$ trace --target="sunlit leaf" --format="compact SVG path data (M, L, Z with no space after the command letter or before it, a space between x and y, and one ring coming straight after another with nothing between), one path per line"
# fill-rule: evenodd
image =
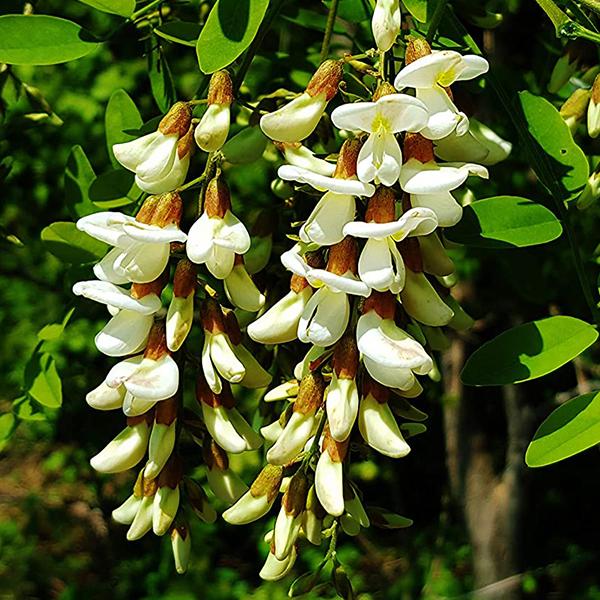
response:
M56 222L46 227L41 231L41 238L47 250L64 262L75 264L82 264L96 261L103 257L107 250L108 246L85 233L77 229L75 223L69 222Z
M540 467L555 463L585 450L600 443L600 393L592 392L572 399L557 408L545 419L536 432L527 450L525 459L527 464L532 467Z
M71 308L67 313L63 319L61 323L51 323L46 325L41 328L37 335L38 339L41 341L53 341L57 339L61 336L73 313L75 309Z
M58 408L62 403L62 386L60 378L57 371L55 361L51 355L36 350L25 367L24 381L26 390L31 397L41 404L50 408Z
M80 58L88 54L98 47L99 43L91 34L72 21L48 15L2 15L0 19L0 63L23 65L49 65L63 63Z
M200 68L206 75L226 67L239 57L248 47L252 42L257 33L268 6L270 0L218 0L213 7L198 39L196 47L198 60Z
M81 2L103 12L114 14L124 17L129 17L135 10L136 0L78 0Z
M498 248L525 247L549 242L559 237L563 231L559 221L549 209L528 199L512 196L498 196L477 201L465 207L463 218L456 226L445 230L445 235L449 240L463 244L487 248Z
M555 316L524 324L504 332L492 340L484 344L469 357L461 374L462 381L467 385L482 386L502 385L526 381L543 376L557 369L576 357L596 341L598 333L594 327L584 321L568 316Z
M176 95L174 83L170 69L160 46L155 46L148 54L148 74L150 81L153 96L161 112L166 113L176 101Z

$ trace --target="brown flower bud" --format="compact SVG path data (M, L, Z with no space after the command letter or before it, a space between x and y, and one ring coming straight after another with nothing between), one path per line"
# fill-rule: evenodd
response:
M187 134L191 124L192 116L192 111L190 105L186 102L176 102L159 123L158 130L165 135L177 134L181 138Z
M177 419L179 400L177 396L172 397L156 403L154 419L156 424L170 425Z
M331 100L336 94L343 75L343 70L344 62L341 60L335 60L331 59L323 62L312 77L305 91L313 97L324 93L327 101Z
M407 65L413 62L418 59L432 53L431 48L428 42L423 38L411 38L406 48L405 57L405 64Z
M596 104L600 104L600 74L598 74L595 78L592 86L591 95L591 101Z
M158 476L158 487L167 487L174 489L178 487L183 475L183 468L181 460L177 455L172 454Z
M211 78L207 98L209 104L229 105L234 101L233 89L233 85L230 74L225 70L214 72Z
M208 184L206 190L204 204L204 210L209 217L215 217L222 218L225 216L226 212L231 210L231 202L229 189L225 182L220 177L214 177Z
M309 483L307 478L303 471L299 470L291 479L288 487L282 498L281 504L286 514L296 517L302 513L306 507L306 501L309 487Z
M204 440L203 449L203 458L205 463L209 469L215 468L221 471L226 471L229 467L229 462L227 454L213 439L208 436L206 436Z
M327 452L333 462L341 463L345 460L348 450L349 442L349 438L342 442L339 442L333 439L330 432L329 426L326 426L324 430L322 449L323 452Z
M356 240L348 235L340 242L330 247L329 255L326 267L328 271L337 275L342 276L348 272L356 274L358 262L358 248Z
M229 309L227 310L223 310L223 320L225 328L225 332L232 344L236 346L242 343L243 339L242 333L234 311Z
M158 489L158 481L156 478L152 479L142 477L141 481L140 492L141 492L140 497L151 497L155 495Z
M316 372L311 371L301 379L297 398L293 405L293 411L306 415L317 410L322 405L326 384L321 374Z
M196 265L186 258L179 261L176 267L173 280L173 293L175 297L186 298L191 294L194 293L197 285L197 269Z
M389 82L381 82L373 94L372 99L375 102L384 96L389 95L396 94L397 90Z
M293 274L290 280L290 289L297 294L298 294L307 287L310 286L308 282L304 277L294 274Z
M207 333L216 334L225 332L225 326L222 309L218 302L211 298L207 298L201 303L200 315L202 327Z
M181 137L178 142L177 147L177 153L180 160L193 150L194 146L194 128L192 124L186 134Z
M222 390L220 394L216 394L209 386L201 370L199 371L197 376L196 385L196 398L199 403L203 403L212 408L217 408L222 406L227 409L233 408L235 402L228 381L222 381Z
M166 341L166 332L165 323L162 319L154 322L149 334L146 348L144 354L144 358L150 358L148 359L158 360L169 353Z
M148 196L144 201L138 212L136 216L136 220L141 223L147 224L151 224L153 215L155 211L159 201L160 196Z
M354 334L347 332L338 342L335 347L332 360L332 367L337 377L343 379L355 379L359 364L359 354Z
M283 477L283 467L281 466L267 464L258 475L250 487L250 492L253 497L258 498L256 497L266 496L269 503L276 497L279 491Z
M425 138L419 133L414 133L406 132L403 145L403 157L405 162L412 158L417 160L422 163L426 163L435 160L434 153L433 142Z
M397 243L398 248L400 252L406 267L415 273L419 273L423 272L423 263L419 243L416 237L407 238Z
M366 373L364 373L362 383L362 391L363 397L370 395L381 404L387 403L389 399L390 391L389 389L373 379Z
M130 290L131 296L136 299L141 299L150 294L154 294L159 297L160 297L164 288L168 282L169 274L168 268L166 268L157 279L147 283L133 283Z
M362 140L356 139L345 140L341 147L336 164L336 165L333 177L341 179L350 179L356 176L357 170L357 161L360 150L363 144Z
M183 203L180 195L176 192L170 192L158 196L157 202L149 223L163 228L170 225L174 225L179 226L183 211Z
M395 296L389 292L380 292L373 290L370 295L363 304L362 313L365 314L373 310L383 319L393 319L396 311L397 302Z
M394 221L396 217L395 212L395 206L396 198L395 193L391 188L380 186L369 200L365 216L365 222L385 223Z

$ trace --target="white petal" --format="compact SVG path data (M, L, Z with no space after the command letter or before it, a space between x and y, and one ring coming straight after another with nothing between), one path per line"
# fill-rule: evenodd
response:
M153 505L153 531L155 535L160 536L164 535L169 529L175 517L179 507L180 495L179 486L173 489L167 486L161 486L155 495Z
M124 383L138 368L143 359L143 355L142 354L126 359L118 363L111 368L105 379L105 384L112 388L116 388Z
M139 188L150 194L160 194L172 191L182 185L187 175L191 154L188 152L181 160L175 151L172 161L169 165L169 169L159 179L147 180L136 174L135 181Z
M224 144L228 136L230 125L230 108L229 104L211 104L203 115L195 130L194 135L195 140L199 147L206 152L213 152L219 150Z
M144 414L154 407L158 401L156 400L149 400L133 396L130 392L126 392L123 404L123 413L128 417L135 417Z
M450 227L458 223L462 217L463 209L449 191L430 194L411 194L410 200L413 207L421 207L430 209L435 213L440 227Z
M324 285L336 292L361 296L368 297L370 293L368 286L358 279L356 276L349 272L343 275L339 275L323 269L309 269L306 275L307 280L315 287L321 287Z
M230 524L241 525L247 524L261 518L269 511L276 497L275 494L270 503L266 494L256 497L249 490L231 507L222 513L223 519Z
M134 311L126 310L121 310L117 315L113 317L101 331L95 336L95 344L99 351L107 355L116 357L129 355L141 350L145 347L148 336L154 320L153 315L144 315Z
M129 469L136 465L143 457L147 449L149 434L149 428L147 423L144 421L135 425L127 427L120 433L99 453L93 457L90 461L91 466L97 471L105 473L114 473L124 471Z
M144 496L141 500L136 514L126 536L128 541L133 541L139 539L151 530L152 526L153 504L154 496Z
M260 122L261 130L271 139L282 142L294 142L303 140L314 131L327 105L324 93L313 97L305 92L276 111L262 116Z
M161 181L170 171L177 150L177 146L179 139L178 134L168 134L170 135L159 134L145 150L142 160L135 169L136 175L144 180L151 182Z
M201 358L202 370L210 389L215 393L219 394L222 390L222 383L219 376L216 371L211 358L211 341L212 335L205 331L204 341Z
M122 252L122 248L112 248L101 260L101 261L94 265L93 270L95 276L100 280L110 282L119 285L129 283L129 279L124 273L115 271L114 265L116 260L120 258Z
M489 62L484 58L477 55L465 55L462 57L463 65L462 70L455 80L459 81L470 80L488 72L489 68Z
M98 387L91 391L86 396L86 402L93 408L99 410L112 410L122 407L126 389L122 386L115 388L110 387L103 381Z
M163 137L159 131L155 131L151 133L126 143L115 144L112 149L116 159L127 169L135 172L139 164L145 160L149 148L151 148L155 141Z
M173 242L185 242L188 236L175 225L171 225L164 227L160 227L134 221L123 225L124 232L132 239L139 242L163 244Z
M278 176L282 179L289 181L296 181L301 183L305 183L320 191L332 191L336 193L370 197L374 194L375 188L373 185L352 179L342 179L333 177L329 177L297 167L289 165L283 165L278 170Z
M209 486L217 497L221 500L231 505L237 501L243 494L247 492L248 487L234 471L230 469L222 470L215 467L208 468L206 472Z
M246 446L246 450L256 450L262 446L263 441L260 435L256 432L239 412L235 407L228 410L229 417L239 435L245 440Z
M355 218L356 204L353 196L338 194L334 192L326 192L319 201L306 221L301 228L299 234L301 239L306 242L313 242L322 246L334 245L344 239L343 227Z
M283 343L291 341L297 338L298 324L305 307L312 294L312 289L308 285L299 293L291 291L274 305L258 319L247 326L247 333L253 340L266 345Z
M333 175L336 167L334 163L315 157L314 153L306 146L291 144L285 145L283 150L285 159L289 164L329 177Z
M247 252L251 244L250 236L245 226L241 222L231 211L227 211L224 216L222 221L222 225L215 233L214 243L220 247L232 250L238 254L243 254Z
M231 272L224 280L224 286L227 297L234 306L243 310L251 312L258 312L265 302L265 297L258 289L248 274L243 264L239 264L234 266Z
M408 368L388 367L381 364L373 360L366 356L363 356L363 363L369 374L375 380L385 386L398 390L406 391L412 389L415 385L416 379L412 370Z
M325 451L320 455L315 472L315 488L318 499L327 513L333 516L341 516L344 512L343 479L343 463L332 461L329 452Z
M247 444L243 437L239 434L230 419L229 411L222 406L216 407L210 407L205 402L201 402L202 413L207 429L214 440L227 452L237 454L247 450Z
M458 135L462 135L466 133L468 129L469 123L468 119L464 113L460 112L451 99L445 89L439 86L428 89L418 89L416 93L417 97L426 105L429 113L429 118L426 126L419 132L428 139L435 140L443 138L451 134L455 131Z
M158 476L170 457L174 448L176 436L177 423L175 419L171 424L167 425L163 423L159 423L155 422L152 427L149 443L148 452L148 461L144 469L144 478L149 479L153 479Z
M359 398L356 383L354 379L338 378L334 372L330 383L328 387L326 399L326 406L327 416L331 434L334 440L342 442L346 440L350 434L354 424L358 412Z
M382 52L387 52L393 45L401 27L401 14L398 0L378 0L373 11L372 26L373 36L376 42L377 48Z
M274 554L278 560L283 560L289 555L294 544L299 534L302 521L302 513L296 516L288 515L282 505L275 522L274 533Z
M390 94L382 97L377 101L377 105L378 111L382 116L390 125L392 132L397 133L405 131L415 132L420 130L426 125L428 117L427 106L417 98L404 94Z
M134 219L121 213L108 211L91 214L81 218L77 221L76 225L78 229L99 240L113 246L119 246L127 243L127 237L124 233L122 228L123 224L127 223Z
M360 255L358 265L359 275L362 281L372 288L379 291L384 291L389 290L395 279L395 275L390 249L387 240L368 239ZM404 278L404 269L402 265L402 274L399 274L402 282Z
M215 245L213 245L211 253L206 261L206 266L211 274L218 279L222 280L229 276L234 266L235 260L235 252L230 249Z
M132 495L127 498L124 503L112 511L112 516L113 520L120 524L126 525L130 525L134 519L142 500Z
M140 242L135 242L127 249L122 251L120 255L115 259L114 266L115 272L124 275L131 281L137 283L148 283L158 278L163 272L167 266L170 254L170 244L166 243L155 244L151 244Z
M189 231L186 246L186 251L189 259L196 264L203 264L208 258L212 250L215 231L221 227L221 220L215 217L211 218L204 212L196 222L192 226Z
M245 374L243 378L240 382L242 386L254 389L268 386L272 380L272 376L261 365L254 356L242 343L233 347L234 353L245 369Z
M161 306L160 299L154 294L150 294L140 299L131 298L129 291L123 289L109 282L99 281L91 280L93 281L84 281L75 283L73 287L73 293L104 304L124 310L133 311L143 315L153 315Z
M410 448L404 439L388 404L379 402L370 394L361 399L358 420L360 432L367 444L380 453L393 458L399 458L405 456L410 452Z
M454 312L442 300L426 277L423 273L417 273L407 270L405 286L400 293L401 302L408 314L418 321L427 325L436 326L446 325L452 319Z
M454 271L454 264L448 255L437 234L433 233L426 236L422 236L418 238L423 262L423 270L427 273L441 277L450 276Z
M303 414L299 412L293 412L282 433L275 444L271 447L267 453L267 461L271 464L278 465L282 465L291 461L301 452L312 433L315 422L315 413Z
M403 190L412 194L434 194L451 191L463 184L471 173L487 179L488 174L486 169L482 166L468 163L456 166L450 163L439 165L432 161L423 163L411 157L403 167L400 178L400 183Z
M332 112L331 117L333 123L338 129L342 129L354 131L361 131L369 133L373 133L373 124L377 117L378 111L377 102L357 102L353 103L347 103L338 107Z
M181 297L173 296L167 312L166 323L166 336L168 349L174 352L178 351L186 339L193 324L194 308L194 293L190 293L187 297Z
M310 268L300 254L301 247L298 243L289 250L282 253L280 259L284 267L291 271L295 274L300 276L305 277Z
M157 360L145 359L141 362L133 374L128 377L124 384L128 391L135 396L142 399L151 400L160 400L168 398L172 396L177 392L179 385L179 370L177 364L170 355L166 354Z
M421 57L404 67L398 74L393 85L399 90L408 87L420 89L421 88L431 88L435 86L441 74L458 68L461 63L462 59L461 55L454 51L447 50L436 52ZM444 85L449 85L453 82L449 82Z
M294 546L291 551L283 560L279 561L271 551L269 553L263 566L258 575L264 580L269 581L276 581L281 579L289 573L293 567L297 553Z
M342 336L348 323L350 311L348 296L344 293L333 292L326 287L322 287L308 301L300 319L298 329L298 338L305 343L310 342L318 346L330 346L339 340Z
M210 355L212 362L221 376L228 381L232 383L239 383L243 378L245 374L245 367L235 355L228 337L223 333L217 333L210 336Z

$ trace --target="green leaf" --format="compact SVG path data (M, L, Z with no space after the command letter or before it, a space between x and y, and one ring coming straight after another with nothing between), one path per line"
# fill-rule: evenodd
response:
M90 6L100 11L125 17L130 17L135 10L136 0L78 0L82 3Z
M0 19L0 63L23 65L49 65L63 63L83 57L99 46L99 42L88 32L75 23L65 19L46 15L2 15Z
M169 41L191 47L195 47L202 28L198 23L176 20L165 23L154 29L155 34Z
M40 410L40 406L33 403L30 397L25 396L14 401L12 406L13 412L19 420L38 421L46 420L46 415Z
M547 243L559 237L562 232L562 226L553 213L545 207L528 199L514 196L498 196L477 201L465 207L463 218L456 226L445 230L446 237L453 242L485 248L505 248L524 247Z
M198 39L196 47L198 60L201 71L206 74L210 74L227 66L239 57L250 45L257 33L268 6L270 0L217 0L210 13Z
M433 0L403 0L403 4L410 14L419 22L426 23L431 16L435 3Z
M90 200L88 192L91 183L95 177L95 172L84 151L81 147L77 145L72 148L67 161L64 183L65 193L65 200L70 212L74 218L85 216L97 212L97 209Z
M461 379L466 385L483 386L502 385L522 382L541 377L557 369L576 357L595 342L599 335L594 327L584 321L568 316L554 316L548 318L524 324L506 331L483 345L470 356L461 374Z
M125 206L135 201L140 196L141 191L135 183L134 178L134 174L123 169L115 169L100 175L92 182L89 190L90 198L96 206L105 210L113 208Z
M536 143L537 149L543 151L539 157L536 153L531 153L531 157L537 176L543 184L556 199L563 200L569 200L574 198L581 192L587 181L589 174L589 166L585 154L574 141L570 130L557 109L548 101L527 91L519 92L519 97L529 132Z
M135 104L125 90L119 89L114 92L111 96L108 103L105 114L105 120L106 140L108 151L111 161L116 168L120 165L114 156L112 146L119 143L127 142L137 137L126 132L129 130L137 130L143 125L143 121L139 112Z
M527 450L525 460L530 467L540 467L552 464L574 455L600 443L600 393L592 392L572 399L557 408L545 419L536 432Z
M29 395L39 403L50 408L58 408L62 403L62 387L60 378L57 371L55 362L53 358L50 354L41 352L36 350L25 367L25 376L24 374L25 387Z
M368 515L373 524L377 527L385 529L396 529L409 527L413 525L413 520L389 511L386 509L379 507L368 507L367 510Z
M227 161L234 164L252 163L262 157L267 145L268 139L262 132L258 126L244 128L224 144L222 152Z
M148 72L153 96L161 112L166 113L176 101L176 94L172 75L168 64L165 59L160 45L154 47L148 54ZM154 43L156 38L152 38Z
M0 441L3 441L9 438L12 434L17 425L15 417L12 413L5 413L0 416Z
M403 423L399 426L405 438L410 438L423 433L427 431L427 427L422 423Z
M83 232L77 229L75 223L69 222L56 222L46 227L41 231L41 238L48 251L64 262L74 264L81 264L96 261L103 257L108 249L106 244L95 239Z
M71 308L67 313L63 319L61 323L54 323L48 324L42 327L38 333L37 336L40 341L53 341L57 339L61 336L73 313L75 309Z

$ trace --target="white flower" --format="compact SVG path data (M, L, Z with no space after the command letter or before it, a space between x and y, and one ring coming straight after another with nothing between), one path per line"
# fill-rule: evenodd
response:
M197 274L195 266L188 259L181 259L177 265L173 280L173 295L168 310L166 320L166 336L168 349L174 352L179 350L186 338L193 324L195 291L197 283L196 278Z
M251 312L258 312L264 305L265 301L265 297L256 286L254 282L247 272L242 255L235 255L233 268L229 275L224 279L224 288L228 299L234 306L243 310Z
M402 153L395 134L404 131L419 131L427 124L427 109L421 101L405 94L391 94L383 96L375 102L361 102L343 105L335 109L330 117L337 128L370 133L367 141L361 149L358 157L357 174L360 181L380 183L390 187L398 180L402 164Z
M230 125L230 106L233 100L233 91L231 78L227 71L218 71L212 74L207 98L208 106L195 130L194 135L196 142L201 149L207 152L213 152L220 149L224 144L228 136Z
M279 512L275 523L273 535L274 554L278 560L282 560L291 553L292 549L299 534L303 520L303 514L306 507L306 501L308 490L308 482L306 477L300 469L291 479L282 499L281 504L281 508Z
M184 574L187 570L191 553L191 538L188 528L180 525L171 529L171 537L172 549L176 570L178 574Z
M159 485L158 489L153 501L152 528L155 535L160 536L164 535L169 529L178 511L180 499L180 492L178 483L173 488L169 485Z
M328 60L322 63L311 79L304 93L279 109L261 117L260 126L265 135L274 140L281 142L298 142L309 136L315 129L328 103L335 95L343 74L343 62L335 60Z
M348 448L348 441L344 442L337 442L332 438L330 433L326 429L323 441L322 448L322 452L317 463L315 474L315 488L317 496L324 509L332 516L340 516L344 513L343 472L343 464Z
M377 0L372 19L372 31L378 50L382 52L387 52L393 45L400 31L401 25L401 13L399 4L399 0Z
M135 181L139 188L150 194L160 194L174 190L184 182L188 170L191 151L191 109L187 103L180 102L175 104L160 123L158 129L154 132L129 142L113 145L113 151L116 159L127 169L136 173Z
M432 326L442 326L450 323L454 316L454 312L443 300L424 274L407 269L405 285L400 294L402 305L408 314L421 323Z
M197 264L205 264L210 272L218 279L224 279L229 276L234 266L236 254L243 254L249 250L251 242L249 234L245 227L231 211L231 204L228 187L219 179L215 178L208 183L205 199L205 209L202 215L192 226L189 232L186 247L187 254L190 260Z
M152 196L145 201L136 218L113 212L101 212L86 216L78 220L77 228L95 238L114 246L94 268L94 273L99 279L117 284L130 282L145 283L152 281L159 277L168 264L171 242L186 242L187 236L178 228L182 210L182 202L179 194L166 194L161 196Z
M89 406L97 410L112 410L122 408L126 391L123 386L115 389L108 386L103 381L100 385L86 395L86 401Z
M150 436L148 448L148 461L143 472L143 476L147 479L152 479L158 476L167 463L173 451L176 439L177 417L177 397L173 397L159 403L155 411L154 422Z
M437 140L446 136L455 131L460 135L466 134L469 124L467 117L456 108L446 89L456 81L470 80L488 71L490 65L483 57L472 55L461 56L457 51L443 50L422 56L404 67L397 75L394 84L398 91L407 87L416 89L416 97L426 105L429 115L426 126L421 131L422 135L429 139Z
M281 150L285 159L289 164L324 176L331 177L335 171L336 165L333 163L316 157L312 151L308 148L299 143L276 143L277 148Z
M282 165L278 170L278 176L284 180L297 182L307 184L319 191L328 191L343 195L364 196L370 197L376 189L373 185L353 179L346 179L326 176L303 168L290 165Z
M343 227L354 219L356 211L354 196L329 191L324 194L300 229L299 234L300 239L306 243L312 242L324 246L336 244L344 238Z
M369 287L378 291L390 291L396 295L404 286L405 274L404 264L396 243L408 237L427 235L436 229L438 223L435 213L428 208L412 208L405 212L399 219L395 220L395 201L394 192L387 188L380 188L370 200L365 218L366 222L357 221L349 223L344 227L344 234L368 239L361 253L358 264L358 275Z
M276 581L281 579L289 573L293 567L297 556L297 552L294 546L292 547L290 553L281 560L277 559L277 558L272 550L270 550L265 562L259 573L260 578L267 581Z

